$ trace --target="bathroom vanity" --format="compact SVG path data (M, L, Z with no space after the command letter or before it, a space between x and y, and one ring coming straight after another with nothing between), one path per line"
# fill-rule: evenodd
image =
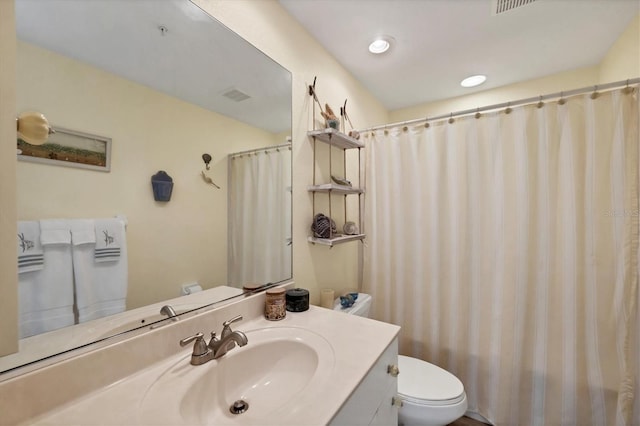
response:
M171 424L276 424L280 425L319 424L395 424L398 412L393 403L397 387L394 367L397 363L397 337L400 327L313 306L308 311L297 313L289 312L282 321L266 321L263 316L265 294L260 293L136 336L126 337L107 346L4 381L0 383L0 424ZM193 345L180 347L178 341L201 331L206 337L212 331L220 332L222 322L242 314L243 320L233 324L233 329L245 332L248 342L245 346L232 348L225 356L196 366L190 364ZM248 403L248 409L240 414L232 414L229 409L239 399Z

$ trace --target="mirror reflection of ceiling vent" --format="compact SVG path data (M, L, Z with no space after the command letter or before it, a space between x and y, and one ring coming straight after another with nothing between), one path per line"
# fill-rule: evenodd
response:
M497 15L519 7L521 7L534 2L535 0L492 0L492 11L494 15Z
M240 102L250 98L250 96L243 92L237 89L233 88L225 92L223 95L224 96L236 102Z

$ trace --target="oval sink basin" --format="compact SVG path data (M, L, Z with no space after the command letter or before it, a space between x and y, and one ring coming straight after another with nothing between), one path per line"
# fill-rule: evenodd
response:
M146 405L150 409L158 404L165 406L169 403L175 405L176 417L188 424L277 424L286 423L286 417L304 408L297 405L298 396L303 392L320 392L334 366L334 355L331 346L323 337L306 329L291 327L272 327L246 331L248 342L247 346L234 348L224 356L200 366L189 365L189 357L183 357L162 374L147 392L143 401L143 412ZM248 409L240 414L233 414L229 408L239 399L248 405ZM165 418L166 423L172 423L171 419Z

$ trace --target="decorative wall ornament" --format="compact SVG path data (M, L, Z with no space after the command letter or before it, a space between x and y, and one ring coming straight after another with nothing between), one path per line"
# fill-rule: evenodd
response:
M161 170L151 177L151 182L155 201L166 202L170 201L173 187L173 181L171 177L164 171Z
M111 154L111 138L100 136L62 128L54 127L47 140L44 144L36 145L30 143L19 136L17 142L17 147L19 151L18 160L30 162L87 169L106 172L110 172Z

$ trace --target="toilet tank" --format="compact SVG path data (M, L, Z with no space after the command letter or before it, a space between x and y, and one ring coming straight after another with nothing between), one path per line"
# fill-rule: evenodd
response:
M363 293L359 293L358 297L354 304L350 307L346 308L342 308L339 297L334 302L334 310L349 314L354 315L365 317L369 317L372 299L371 295Z

